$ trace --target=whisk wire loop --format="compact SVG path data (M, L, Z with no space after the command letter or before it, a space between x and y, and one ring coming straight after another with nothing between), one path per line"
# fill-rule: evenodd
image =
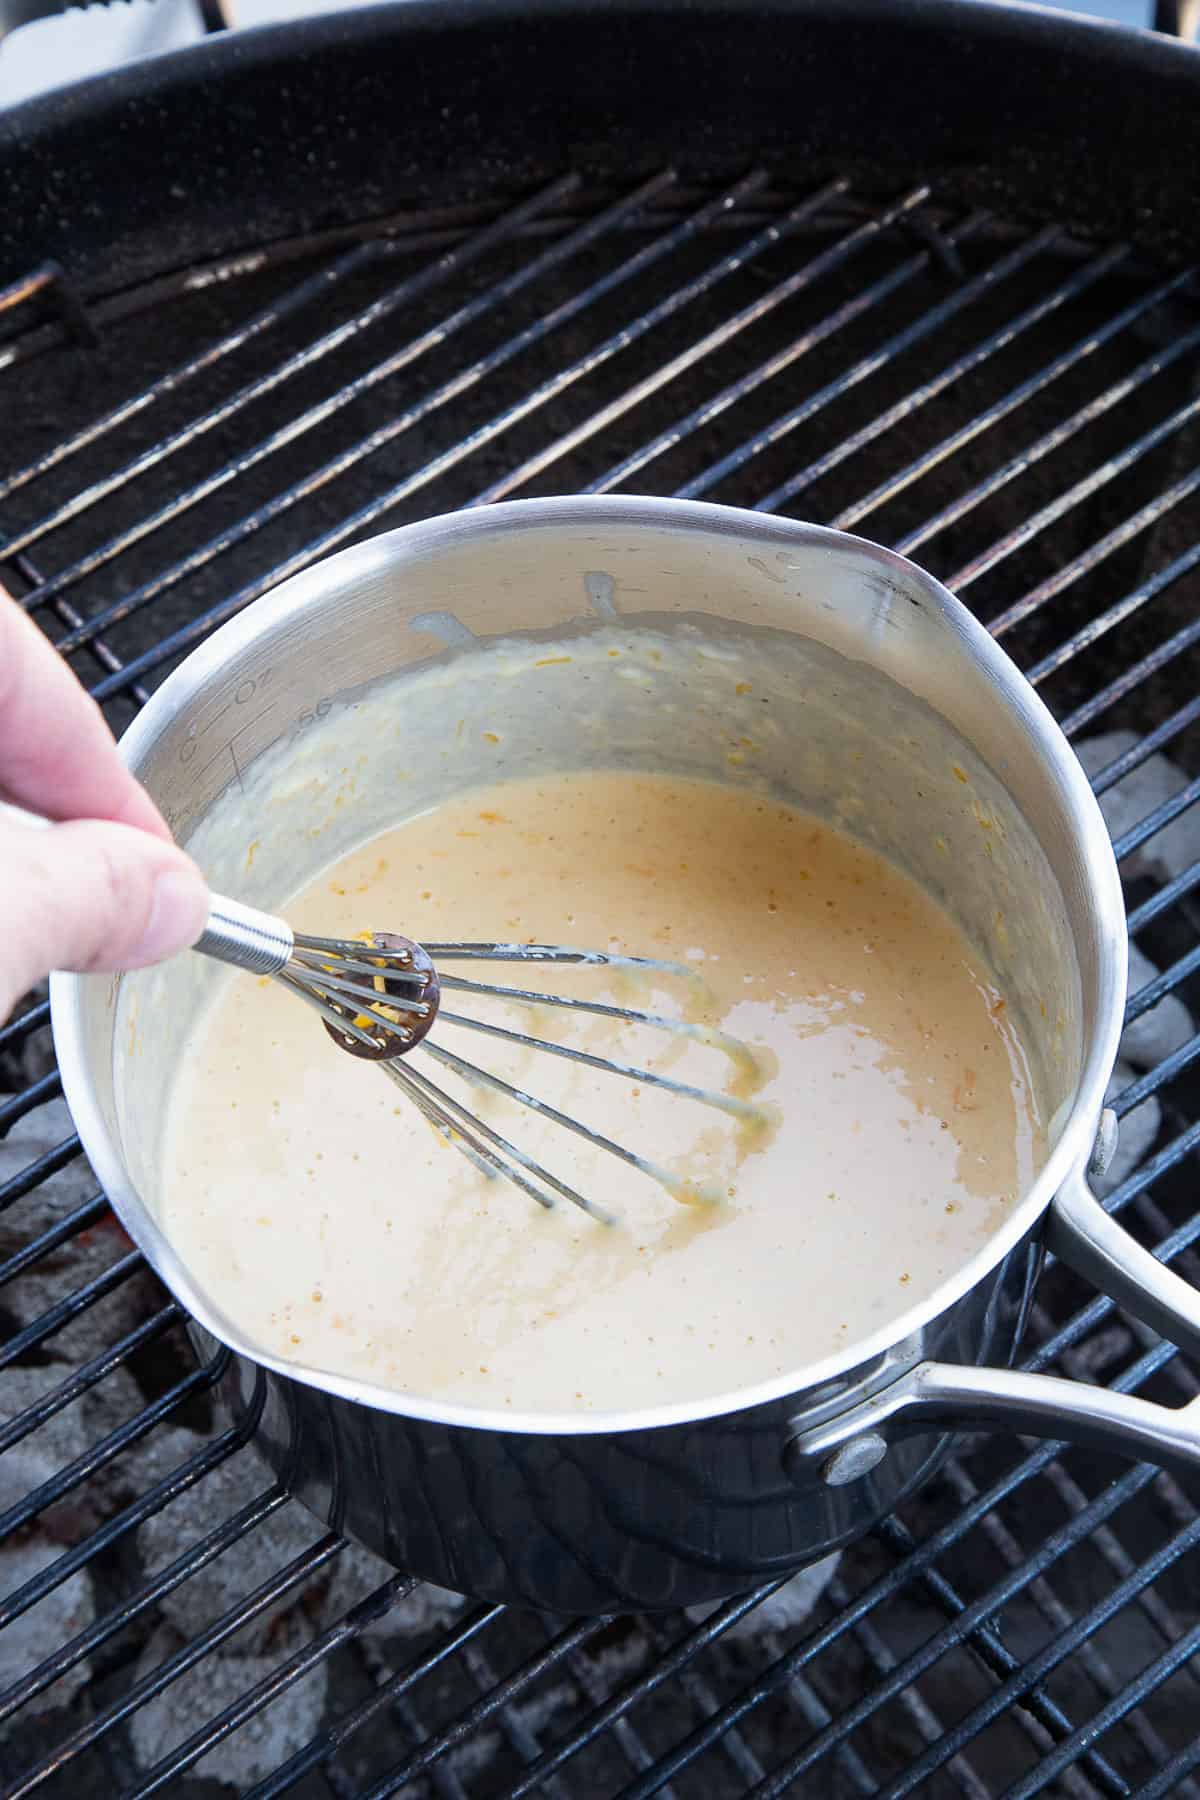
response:
M683 1200L712 1199L714 1195L645 1157L427 1036L435 1022L484 1035L520 1050L550 1055L714 1108L743 1123L762 1123L764 1109L725 1091L700 1086L572 1044L512 1028L493 1019L441 1008L442 989L507 1007L545 1008L673 1035L721 1050L744 1069L754 1063L747 1046L710 1026L694 1020L600 1001L444 974L440 965L460 961L550 965L562 969L611 969L687 980L694 993L702 987L695 970L679 962L545 944L451 942L423 945L390 933L366 933L357 941L294 933L283 920L216 896L205 932L194 948L202 953L255 974L273 976L317 1013L340 1048L376 1062L437 1131L490 1179L504 1178L547 1209L562 1197L600 1223L615 1223L612 1215L544 1166L404 1058L418 1048L469 1087L493 1092L632 1166Z

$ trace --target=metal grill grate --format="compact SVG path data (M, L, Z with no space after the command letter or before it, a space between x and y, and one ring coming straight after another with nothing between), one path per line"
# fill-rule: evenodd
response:
M865 202L847 180L789 193L762 172L701 192L667 170L630 192L594 192L570 174L508 210L407 217L361 241L192 271L84 311L52 268L0 295L0 376L6 409L0 569L121 726L172 665L219 622L317 555L391 523L504 495L621 489L708 496L850 527L915 554L975 606L1034 680L1086 757L1118 838L1135 942L1151 963L1134 992L1119 1096L1128 1153L1110 1203L1157 1253L1197 1280L1194 1173L1200 1126L1195 1012L1200 968L1200 698L1200 295L1189 274L1146 267L1135 251L949 210L924 187ZM1199 1793L1200 1594L1195 1575L1200 1510L1171 1478L1080 1451L978 1438L896 1518L819 1575L730 1602L709 1617L564 1623L432 1596L314 1524L211 1411L218 1366L196 1367L180 1318L109 1216L58 1101L44 1003L36 997L0 1033L0 1392L0 1775L6 1795L471 1796L969 1795ZM1197 1391L1186 1363L1054 1265L1041 1282L1025 1363L1179 1403Z

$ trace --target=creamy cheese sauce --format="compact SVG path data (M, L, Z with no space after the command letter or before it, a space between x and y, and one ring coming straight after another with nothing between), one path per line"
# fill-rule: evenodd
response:
M447 963L445 972L671 1015L697 1028L690 1037L447 991L442 1006L745 1099L762 1112L744 1120L658 1088L440 1021L431 1038L665 1168L661 1182L497 1094L463 1082L421 1050L411 1062L522 1150L617 1217L606 1227L563 1200L547 1211L509 1181L485 1178L378 1069L341 1052L302 1004L277 984L240 975L224 981L175 1084L166 1129L160 1222L203 1288L265 1350L416 1395L530 1412L631 1410L702 1398L794 1370L862 1337L922 1300L979 1249L1036 1174L1045 1146L1035 1098L1004 997L951 919L908 876L806 813L708 781L602 772L500 782L395 827L325 872L285 908L296 929L339 937L384 928L426 941L511 939L576 945L675 961L690 974ZM716 1033L737 1037L750 1054L730 1055Z

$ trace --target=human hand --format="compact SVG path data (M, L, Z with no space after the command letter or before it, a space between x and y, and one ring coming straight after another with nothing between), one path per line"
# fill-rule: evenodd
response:
M0 1022L7 1018L15 1002L53 968L90 971L139 968L195 943L207 920L208 892L198 868L177 846L153 801L122 762L102 714L36 626L0 587L0 798L61 823L41 832L0 816Z

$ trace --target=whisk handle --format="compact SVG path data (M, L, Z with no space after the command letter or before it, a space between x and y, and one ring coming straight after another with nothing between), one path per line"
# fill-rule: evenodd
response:
M247 972L268 975L278 973L288 961L294 949L294 934L286 921L214 893L211 897L209 917L204 931L193 947L196 951Z
M293 932L286 922L271 915L216 894L211 894L209 918L204 932L193 947L197 951L250 973L274 974L282 970L292 955L294 944ZM0 801L0 816L30 828L47 828L51 821L9 803Z

